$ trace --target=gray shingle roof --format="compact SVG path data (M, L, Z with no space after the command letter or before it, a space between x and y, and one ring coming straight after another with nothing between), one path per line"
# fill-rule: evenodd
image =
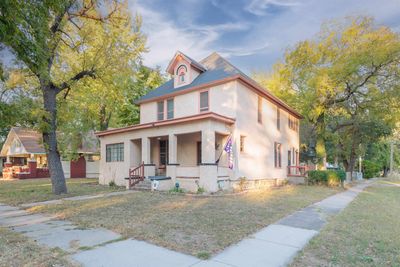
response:
M199 63L208 69L196 77L192 83L178 88L174 88L174 81L175 80L171 79L159 87L155 89L139 99L138 102L167 95L187 89L193 87L198 86L226 78L234 76L239 74L248 77L247 75L246 75L215 52L210 55L201 61Z

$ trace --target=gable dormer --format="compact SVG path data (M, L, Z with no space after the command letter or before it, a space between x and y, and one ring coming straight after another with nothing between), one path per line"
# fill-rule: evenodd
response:
M191 84L196 77L207 69L202 65L189 57L178 51L170 62L167 68L167 72L173 76L174 82L174 88L176 88L187 85Z

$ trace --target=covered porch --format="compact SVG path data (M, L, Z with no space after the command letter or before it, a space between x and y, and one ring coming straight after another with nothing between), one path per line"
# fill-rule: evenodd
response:
M230 133L230 129L225 127L225 125L214 121L198 124L195 131L192 126L185 130L179 127L170 133L166 134L160 129L155 129L151 131L145 136L129 140L129 167L131 170L143 165L143 176L147 179L155 179L160 181L158 190L168 190L177 185L182 188L189 191L196 191L201 188L207 191L214 192L224 188L232 175L232 171L228 167L228 156L223 150Z

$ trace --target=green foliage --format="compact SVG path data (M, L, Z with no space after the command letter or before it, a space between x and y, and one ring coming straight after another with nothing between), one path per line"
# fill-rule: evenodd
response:
M211 254L208 252L199 252L197 255L198 258L201 259L206 260L210 258L211 258Z
M109 182L109 186L112 187L117 187L117 186L114 180L113 180Z
M367 144L376 142L390 135L395 127L395 123L399 121L400 111L398 103L400 96L400 71L398 63L400 59L400 35L387 27L377 26L370 17L353 17L337 22L333 21L322 26L320 33L314 38L300 42L292 48L288 49L282 62L276 64L271 74L256 73L254 76L260 83L294 107L304 115L306 124L310 124L313 131L310 135L301 134L305 148L312 149L321 164L326 156L326 151L332 153L331 157L343 163L347 170L351 171L355 164L357 155L361 155ZM332 147L326 148L327 144Z
M376 177L380 174L381 168L381 167L379 164L372 161L366 160L364 160L363 163L363 177L367 179Z
M206 190L202 187L198 187L197 192L197 194L203 194L205 191Z
M308 171L308 183L310 184L323 185L334 186L338 186L342 184L342 183L346 178L346 173L342 170L311 170L313 171Z
M184 193L184 190L181 188L174 187L170 189L169 192L170 193Z
M129 85L125 88L126 92L126 96L119 109L116 113L116 124L119 126L125 126L139 123L139 107L135 103L140 97L146 94L150 91L156 88L166 81L165 77L161 73L160 68L152 69L142 65L140 65L137 71L134 75L135 79L131 81Z

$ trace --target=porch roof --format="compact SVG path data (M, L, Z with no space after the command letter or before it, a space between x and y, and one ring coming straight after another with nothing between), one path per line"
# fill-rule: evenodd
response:
M140 124L133 125L125 127L112 129L96 132L96 136L100 137L113 134L126 132L155 127L171 125L181 123L190 122L207 119L211 119L229 124L233 124L236 119L228 117L212 112L208 112L195 115L166 120L148 123Z

